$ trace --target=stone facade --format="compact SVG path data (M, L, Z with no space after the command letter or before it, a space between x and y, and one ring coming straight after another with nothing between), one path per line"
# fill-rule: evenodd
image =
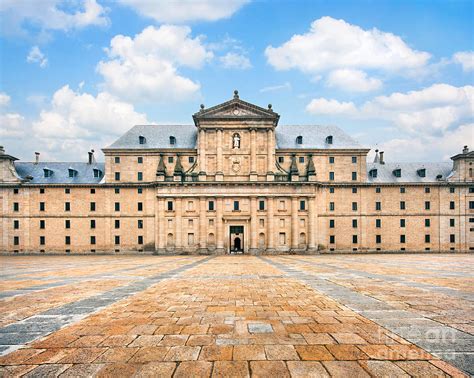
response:
M91 152L88 163L22 163L0 150L0 250L8 252L54 252L61 253L147 251L158 253L188 253L219 254L238 252L257 254L283 252L297 253L383 251L474 251L474 154L465 148L461 154L452 157L453 163L388 163L378 152L374 162L367 162L367 150L336 127L320 126L278 126L279 116L270 106L266 109L242 101L236 92L232 100L208 109L203 108L193 116L194 125L137 125L104 150L105 164L95 162Z

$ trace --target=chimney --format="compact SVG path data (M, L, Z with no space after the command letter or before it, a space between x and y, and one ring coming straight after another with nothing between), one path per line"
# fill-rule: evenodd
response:
M94 158L94 151L92 148L90 152L88 152L88 164L93 164L95 159Z
M1 155L5 154L5 150L3 146L0 146L0 155Z
M385 164L384 159L384 151L381 151L379 155L380 156L379 159L380 164L383 164L381 165Z
M463 154L467 154L469 151L469 149L467 145L465 146L464 147L462 151Z
M379 150L377 149L376 148L375 153L374 163L379 163L380 161L379 154Z
M39 162L40 154L39 152L35 152L35 164L38 164Z

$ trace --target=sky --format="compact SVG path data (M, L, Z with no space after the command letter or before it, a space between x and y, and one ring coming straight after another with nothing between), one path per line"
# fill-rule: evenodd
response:
M263 107L270 103L280 115L280 124L337 125L367 148L385 150L386 161L449 161L449 157L460 152L465 144L474 149L474 1L361 0L355 1L214 0L178 1L147 0L1 0L0 5L0 143L10 155L32 162L35 151L41 152L41 159L46 161L87 161L87 151L94 149L101 161L100 149L110 144L135 124L192 124L192 116L202 104L209 107L231 99L234 89L239 90L240 98Z

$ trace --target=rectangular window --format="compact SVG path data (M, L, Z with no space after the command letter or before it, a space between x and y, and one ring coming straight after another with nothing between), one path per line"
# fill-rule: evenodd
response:
M427 234L425 236L425 243L430 243L430 236L431 235Z
M335 228L335 221L334 219L330 219L329 222L329 228Z
M143 211L143 204L142 202L138 202L137 205L138 212L139 211Z
M44 194L45 193L45 189L44 188L40 188L40 194Z
M380 244L382 239L381 236L382 235L376 235L376 244Z
M352 202L352 209L353 211L357 211L358 206L357 202Z
M469 209L472 210L474 209L474 201L469 201Z
M357 163L357 158L358 157L354 156L352 158L352 163Z
M115 164L119 164L120 162L120 157L116 156L114 159Z
M233 209L234 211L238 211L240 210L240 206L239 201L234 201L233 205Z
M66 188L65 190L65 194L70 194L70 188Z
M330 244L334 244L335 242L335 235L330 235L330 239L329 242Z
M299 157L299 163L304 163L305 159L304 157Z
M450 243L455 243L455 234L450 234Z
M168 157L168 163L173 163L174 159L173 157Z
M40 245L45 245L45 236L40 236Z
M114 225L115 229L119 229L120 227L120 220L116 219L114 222Z
M358 236L356 235L352 235L352 242L353 244L357 244L358 242Z
M455 219L451 218L449 221L450 227L455 227Z
M425 201L425 210L430 210L430 201Z
M381 228L381 219L376 219L375 225L376 223L376 228Z
M120 181L120 172L115 172L115 181Z
M71 244L70 237L71 236L65 236L65 243L66 245L70 245Z
M143 162L143 157L138 157L137 160L138 164L142 164Z
M41 229L45 229L45 220L40 220L39 228Z
M214 201L208 201L208 211L214 211L215 209L215 205Z
M96 192L95 188L91 188L90 191L91 194L95 194Z
M191 156L188 158L188 162L191 164L195 163L194 162L194 158L195 157Z
M90 243L91 245L95 245L96 243L96 237L94 236L90 236Z
M284 157L283 156L279 156L278 158L278 162L280 163L284 163Z
M141 245L143 244L143 237L144 236L140 235L138 237L138 244Z
M455 208L455 202L454 201L450 201L450 206L448 207L452 210L456 209Z
M70 211L70 202L65 202L65 211Z
M173 202L171 201L167 201L167 210L169 211L173 211Z
M430 193L430 188L429 187L425 187L425 189L424 189L426 194Z
M306 209L306 201L304 200L300 200L300 209L298 210L303 211L307 210Z
M265 201L263 200L259 200L259 210L261 211L265 210Z
M353 219L352 222L352 226L353 228L357 228L358 227L358 223L357 219Z
M139 187L138 189L137 187L137 192L138 194L142 194L143 192L143 188Z
M143 174L142 172L138 172L137 175L137 180L139 181L143 181Z
M335 204L334 202L330 202L329 205L329 209L330 211L334 211L335 209Z
M19 220L14 220L13 224L13 228L15 229L19 229Z
M137 222L137 228L139 229L143 229L143 220L139 219Z
M335 177L334 172L329 172L329 179L330 181L334 181Z
M13 240L13 244L17 246L18 244L19 246L19 240L20 240L18 236L14 236Z
M40 202L39 210L41 211L45 211L45 202Z
M96 211L96 203L94 202L90 202L90 211Z
M425 219L425 227L430 227L430 219Z
M402 193L402 194L406 192L404 187L401 187L400 189L400 193Z
M376 211L380 211L381 209L381 202L376 202L375 205L375 209Z
M335 188L334 187L330 187L329 190L330 193L333 194L335 193Z
M334 164L335 160L334 157L329 157L329 164Z
M400 243L404 244L406 241L406 236L404 235L400 235Z
M405 210L406 208L405 201L400 201L400 208L401 210Z
M406 224L405 219L400 219L400 227L403 228L404 228Z
M120 188L114 188L115 195L116 194L120 194Z
M353 187L352 189L352 193L355 194L357 194L358 190L358 188L357 187Z
M120 202L115 202L114 207L115 211L118 211L116 212L120 211Z
M455 193L455 188L453 187L448 188L450 189L450 193L452 194ZM473 190L472 193L474 193L474 188L469 188L469 192L471 193L471 189Z
M355 181L357 180L357 172L352 172L352 180Z
M18 188L14 188L13 191L14 194L18 194L19 193L19 189Z
M90 220L90 227L91 229L95 229L96 227L96 220Z
M380 187L376 187L375 190L375 191L377 194L381 193L381 188Z
M286 235L283 231L282 233L279 233L279 239L280 245L286 245Z
M65 228L68 229L70 228L70 223L71 225L70 220L65 220Z
M114 241L115 245L120 245L120 236L117 235L114 237Z

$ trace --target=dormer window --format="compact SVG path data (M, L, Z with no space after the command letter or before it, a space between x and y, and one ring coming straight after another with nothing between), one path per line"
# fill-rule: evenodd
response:
M175 145L176 143L176 138L174 136L170 136L169 139L169 144L171 145Z
M96 168L93 169L94 175L95 178L100 178L102 175L102 171Z
M394 170L393 171L393 175L396 177L400 178L401 176L401 170L402 169L398 168Z
M296 143L300 145L303 144L303 137L301 136L297 136L296 141Z
M71 178L76 177L78 173L78 171L72 168L70 168L68 169L69 177Z
M331 135L327 136L325 142L326 140L326 144L333 144L333 137L334 136Z
M426 177L426 169L424 168L417 170L417 173L419 177Z
M139 144L143 145L144 144L146 143L146 138L144 136L140 135L139 138Z
M377 169L373 168L375 169L371 169L369 172L369 176L373 178L376 178L377 176Z
M48 168L45 168L43 169L44 173L44 177L47 178L52 177L53 173L53 171Z

